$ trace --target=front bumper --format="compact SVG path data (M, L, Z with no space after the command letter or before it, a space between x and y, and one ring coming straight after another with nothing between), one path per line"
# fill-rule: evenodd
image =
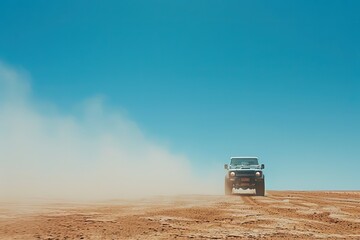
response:
M229 178L230 184L231 184L236 188L246 188L255 187L257 183L263 181L263 178L261 177L257 177L241 176L237 176L235 177L231 177Z

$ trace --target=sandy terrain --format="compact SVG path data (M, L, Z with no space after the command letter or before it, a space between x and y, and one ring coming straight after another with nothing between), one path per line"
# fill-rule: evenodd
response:
M134 201L126 200L82 204L78 203L36 203L28 204L9 202L1 202L0 209L0 239L150 239L258 239L290 239L294 238L305 239L321 238L326 239L360 239L360 192L312 192L268 191L266 197L258 197L251 194L228 196L217 196L197 195L143 198Z

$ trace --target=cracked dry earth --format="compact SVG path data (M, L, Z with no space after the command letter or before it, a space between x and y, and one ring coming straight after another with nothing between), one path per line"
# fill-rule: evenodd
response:
M259 239L360 239L360 192L309 192L287 191L268 191L265 197L260 197L249 194L228 196L198 195L152 197L134 200L122 200L84 204L59 202L35 203L29 204L10 202L0 202L0 239Z

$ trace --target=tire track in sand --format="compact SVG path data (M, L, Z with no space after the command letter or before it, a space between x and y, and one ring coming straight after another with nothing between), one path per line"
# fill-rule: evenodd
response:
M330 238L334 234L340 234L341 236L345 236L359 238L360 236L360 223L351 221L341 220L336 218L330 217L330 212L326 211L319 212L319 211L308 214L300 212L298 211L303 209L307 206L301 205L299 209L299 204L293 204L292 202L288 202L284 207L283 201L281 199L274 197L270 197L271 201L268 201L268 199L257 200L253 197L247 196L243 196L242 199L246 204L271 217L278 220L282 219L287 219L297 223L293 228L302 232L308 232L310 231L316 234L320 232L326 232Z

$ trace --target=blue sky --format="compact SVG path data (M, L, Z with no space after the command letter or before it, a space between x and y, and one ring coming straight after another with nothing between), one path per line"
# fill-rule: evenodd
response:
M76 104L89 97L99 95L104 96L108 108L119 109L137 124L148 137L177 153L188 156L195 172L205 175L208 169L218 168L223 175L222 165L233 155L256 155L266 164L268 189L360 189L360 70L360 1L231 1L13 1L2 1L0 3L0 59L7 64L26 70L30 74L34 98L38 101L52 102L63 113L76 114Z

